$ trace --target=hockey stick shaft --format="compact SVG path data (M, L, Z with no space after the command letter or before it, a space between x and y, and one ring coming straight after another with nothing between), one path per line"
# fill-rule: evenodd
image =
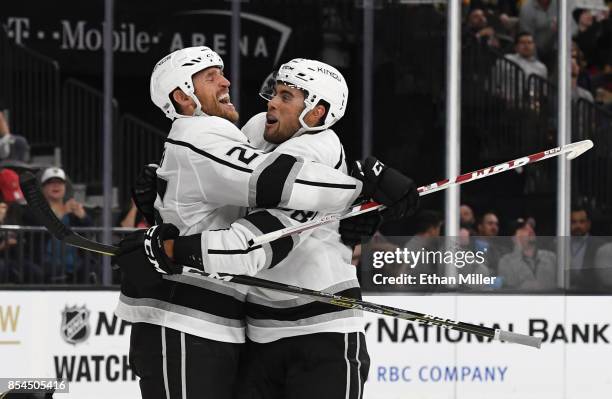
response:
M425 324L433 325L490 338L494 340L502 340L539 348L542 339L534 337L452 320L401 309L337 295L253 277L249 276L234 275L209 274L197 268L183 267L183 275L202 278L211 278L253 287L265 288L309 298L318 301L349 309L355 309L412 321L418 321ZM106 255L117 255L118 247L102 244L87 239L72 231L58 220L38 188L34 176L30 174L24 174L20 179L23 191L29 207L41 223L50 231L53 236L69 245Z
M471 172L460 175L452 179L445 179L428 185L422 186L417 189L420 197L426 195L449 188L487 177L524 166L528 164L538 162L550 158L559 156L563 154L567 154L567 159L572 160L594 146L592 140L584 140L579 142L569 144L530 155ZM288 236L295 234L326 224L339 221L344 219L375 210L382 210L383 206L374 202L367 202L361 205L358 205L338 214L330 214L318 219L295 226L284 228L261 235L249 241L250 246L260 245Z
M329 293L285 284L249 276L222 274L208 274L199 269L184 267L183 275L199 276L218 279L243 285L274 290L286 293L291 293L303 297L308 297L317 301L322 302L349 309L360 310L377 314L389 316L410 321L415 321L425 324L472 334L494 340L503 341L539 348L541 344L541 339L533 336L511 332L439 317L370 302Z

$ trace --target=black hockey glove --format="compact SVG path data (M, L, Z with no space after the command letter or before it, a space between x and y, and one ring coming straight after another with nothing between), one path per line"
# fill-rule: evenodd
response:
M121 274L121 280L122 286L125 284L143 289L154 287L162 281L162 276L152 268L144 251L144 238L145 230L139 230L129 234L118 243L119 250L116 255L111 258L111 264L119 266Z
M349 218L340 221L339 232L343 243L352 248L361 243L363 238L367 237L363 244L367 243L375 233L381 224L382 218L380 212L376 211L372 211Z
M163 224L150 227L144 234L144 250L148 260L158 273L165 274L180 274L182 271L182 266L175 263L166 255L163 244L164 240L173 240L179 237L179 231L177 227L168 223Z
M154 208L154 204L157 194L156 182L157 178L156 171L159 165L149 164L143 167L136 180L132 192L132 197L136 206L145 218L149 225L155 225Z
M397 220L403 217L414 214L418 207L419 197L416 186L412 180L393 168L388 167L373 157L369 157L361 164L357 163L357 167L352 174L363 182L362 196L373 200L387 207L382 213L384 220Z

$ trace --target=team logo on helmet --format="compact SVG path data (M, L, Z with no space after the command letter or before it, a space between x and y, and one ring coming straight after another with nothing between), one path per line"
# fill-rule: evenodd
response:
M69 344L75 345L78 343L84 342L89 337L90 331L89 318L90 312L84 305L80 307L74 306L70 307L66 306L62 313L62 321L60 331L62 338Z

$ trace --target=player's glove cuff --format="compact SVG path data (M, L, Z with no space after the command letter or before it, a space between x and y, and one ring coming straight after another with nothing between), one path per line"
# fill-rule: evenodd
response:
M374 157L369 157L364 160L362 164L357 163L358 169L358 173L353 173L355 177L363 181L362 195L386 206L386 210L382 212L384 220L396 220L412 214L417 210L419 197L416 186L412 180L393 168L388 167Z
M144 245L145 253L150 264L154 267L156 271L162 274L180 274L182 271L182 266L176 264L166 255L163 242L166 240L171 240L176 239L179 235L179 231L177 227L171 224L162 224L160 225L153 226L147 230L144 236Z

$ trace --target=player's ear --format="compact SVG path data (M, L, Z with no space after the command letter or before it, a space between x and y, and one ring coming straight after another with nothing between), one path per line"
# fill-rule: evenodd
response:
M312 113L313 111L313 116L317 118L322 118L325 114L326 110L324 106L320 104L319 104L313 108Z
M189 113L189 108L193 107L193 100L185 93L181 89L177 88L170 93L170 97L171 101L175 108L178 113L183 113L184 111Z
M190 97L180 89L176 88L172 93L172 99L176 102L180 104L184 104L189 103Z
M326 113L326 107L321 104L319 104L315 106L311 112L314 120L318 121L317 125L319 125L319 126L324 124L324 120Z

